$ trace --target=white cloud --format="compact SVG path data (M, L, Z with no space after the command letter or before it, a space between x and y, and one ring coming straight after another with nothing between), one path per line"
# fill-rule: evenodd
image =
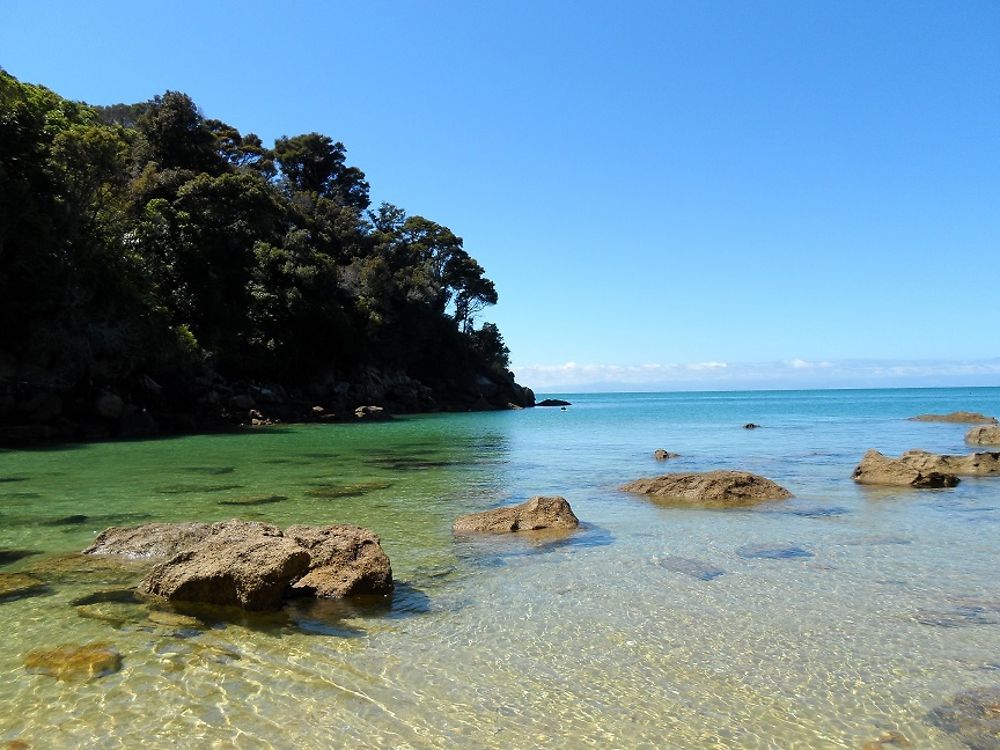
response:
M1000 385L1000 359L968 361L878 361L870 360L814 361L795 358L781 361L741 363L711 361L687 363L647 363L636 365L581 364L575 362L514 366L518 381L539 391L677 390L765 388L832 388L955 385Z

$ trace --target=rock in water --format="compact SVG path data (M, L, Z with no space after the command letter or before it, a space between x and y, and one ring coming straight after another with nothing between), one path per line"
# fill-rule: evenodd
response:
M121 670L122 658L119 652L106 643L94 643L86 645L63 645L50 650L43 649L30 652L24 659L24 667L32 673L49 675L64 681L81 681L94 679L108 675Z
M112 528L102 533L86 554L157 558L161 560L137 586L143 595L171 600L237 606L250 610L277 609L288 595L313 595L323 597L389 593L393 587L390 563L374 533L356 526L294 526L284 532L272 525L234 520L212 524L148 524L128 529Z
M966 455L941 455L919 450L910 450L899 456L901 461L923 472L936 472L950 474L976 476L1000 474L1000 452L979 452Z
M654 453L654 458L657 460L667 460L679 457L679 454L675 453L669 452L663 449L657 449Z
M853 474L854 481L863 484L923 488L932 488L953 487L959 483L959 479L953 474L934 471L923 471L902 460L890 458L873 449L866 452Z
M777 560L814 557L813 553L798 546L786 545L752 544L748 544L736 549L737 555L744 559L770 559Z
M959 694L948 703L931 711L928 716L930 723L953 735L968 747L974 750L1000 750L1000 688L982 688Z
M284 538L277 528L263 524L230 522L225 529L213 534L193 548L184 550L156 566L137 588L142 594L172 600L198 602L227 606L237 606L249 610L270 610L279 608L289 585L307 571L310 561L309 553L292 540Z
M971 429L965 436L966 442L976 445L1000 445L1000 426L982 425Z
M923 414L908 418L911 421L956 423L982 423L995 425L999 424L997 418L974 412L961 411L957 411L946 414Z
M571 530L579 527L579 521L565 498L557 496L551 497L535 496L521 505L500 508L462 516L456 519L453 524L453 533L505 533L549 529Z
M702 581L710 581L724 574L725 571L698 559L688 558L677 556L666 556L657 561L660 566L668 570L686 575Z
M39 593L43 593L46 589L44 582L25 573L0 573L0 600L11 599L29 596Z
M390 560L381 547L379 537L367 529L350 525L324 527L292 526L285 530L285 535L310 552L310 565L307 574L295 582L292 587L296 591L322 597L342 597L351 595L384 593L392 590L393 584Z
M708 472L674 473L651 478L642 478L621 486L623 491L649 496L655 499L680 505L715 507L745 507L759 502L792 498L792 494L779 485L764 477L744 471L712 471Z
M537 403L536 406L543 407L563 407L573 405L569 402L561 399L545 399Z
M135 559L162 558L172 557L180 551L202 541L211 534L212 526L206 523L150 523L134 527L111 527L100 533L92 545L82 552L86 555L112 555Z

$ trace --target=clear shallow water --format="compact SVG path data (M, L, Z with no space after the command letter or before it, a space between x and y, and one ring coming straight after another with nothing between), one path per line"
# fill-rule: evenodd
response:
M0 602L0 742L20 738L35 747L212 747L225 748L432 747L856 748L887 730L900 731L918 747L964 747L925 720L928 711L962 690L1000 684L1000 479L966 479L956 489L935 491L877 490L855 486L849 476L865 449L969 452L962 438L968 426L906 422L911 414L969 409L1000 415L1000 389L572 395L572 408L406 418L386 424L293 426L243 433L0 453L0 549L39 552L1 566L0 573L37 569L85 546L103 527L157 520L217 520L236 517L279 524L354 522L378 531L400 587L391 605L299 607L265 620L177 624L133 605L118 605L124 618L109 623L73 601L124 582L100 570L48 573L49 589L37 596ZM624 481L658 472L738 467L762 473L795 492L795 499L744 511L669 509L615 490ZM535 495L564 494L587 527L567 538L455 541L449 531L453 516ZM35 648L97 641L110 643L124 655L122 671L91 682L63 682L24 670L24 655ZM747 545L796 546L812 556L770 558L747 555ZM676 558L694 559L722 574L706 581L677 569ZM660 447L683 454L665 465L650 457Z

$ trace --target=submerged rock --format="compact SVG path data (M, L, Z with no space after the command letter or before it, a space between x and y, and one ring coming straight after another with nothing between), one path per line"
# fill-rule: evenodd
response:
M658 560L658 564L668 570L686 575L702 581L710 581L724 574L725 571L701 560L677 556L667 556Z
M1000 474L1000 452L978 452L967 455L940 455L921 450L910 450L900 455L900 460L921 471L973 476L980 475Z
M743 428L749 430L759 429L760 425L753 423L747 423L743 425Z
M993 687L972 690L957 695L948 703L932 710L928 715L928 719L931 724L949 733L972 750L1000 750L1000 688Z
M122 664L121 654L107 643L95 643L84 645L67 644L48 650L41 649L30 652L24 659L24 666L31 673L48 675L64 681L82 681L95 679L120 671Z
M976 445L1000 445L1000 426L985 425L972 428L965 437L966 442Z
M47 588L43 581L24 573L0 573L0 600L18 598L43 593Z
M867 742L862 746L861 750L891 750L894 748L907 748L912 747L912 743L900 732L890 730L882 732L877 740Z
M737 555L744 559L789 559L814 557L813 553L800 547L791 545L753 544L748 544L737 549Z
M390 592L393 586L390 562L381 547L379 538L368 530L352 525L322 526L293 526L283 532L271 525L234 520L212 524L149 524L129 529L107 529L86 553L162 559L137 586L141 594L166 600L236 606L249 610L277 609L289 595L337 597L359 594L381 594Z
M664 474L658 477L637 479L620 487L624 491L648 496L655 499L682 505L717 507L742 507L765 501L791 498L792 494L776 483L764 477L744 471L719 471Z
M955 423L981 423L997 425L998 421L996 417L988 416L980 413L964 411L957 411L946 414L922 414L908 418L909 421L932 422Z
M462 516L454 520L453 533L509 533L549 529L573 530L579 526L579 521L565 498L557 496L548 497L536 496L519 505L504 507Z
M922 471L904 460L890 458L873 449L866 452L853 474L854 481L863 484L923 488L932 488L953 487L959 483L959 479L953 474L936 471Z
M680 457L679 454L675 453L669 452L663 449L656 449L653 455L656 460L667 460Z

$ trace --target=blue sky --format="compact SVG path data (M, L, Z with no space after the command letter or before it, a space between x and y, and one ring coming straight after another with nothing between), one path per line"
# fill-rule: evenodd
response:
M206 113L266 139L318 130L346 143L350 161L368 174L376 201L387 200L452 227L496 282L502 301L484 315L501 326L521 380L547 389L1000 383L1000 4L993 0L899 1L503 2L70 3L6 0L0 13L0 65L24 80L42 83L67 96L95 103L142 101L169 88L188 92Z

